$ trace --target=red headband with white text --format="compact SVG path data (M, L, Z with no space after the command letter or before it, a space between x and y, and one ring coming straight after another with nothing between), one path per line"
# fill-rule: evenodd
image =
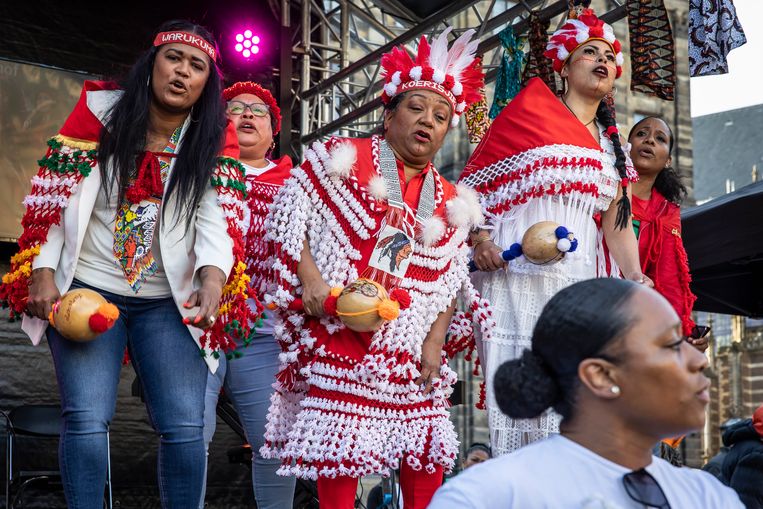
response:
M153 45L156 47L167 44L176 43L184 44L204 51L210 58L213 62L217 62L217 50L214 45L210 43L200 36L191 33L180 31L172 31L168 32L162 32L156 35Z

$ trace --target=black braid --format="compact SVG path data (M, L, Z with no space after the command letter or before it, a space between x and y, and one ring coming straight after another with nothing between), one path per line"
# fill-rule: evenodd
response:
M618 130L609 137L613 145L616 158L615 165L621 180L622 192L622 196L617 205L618 209L616 219L615 226L621 230L630 226L631 216L631 205L627 195L628 178L626 164L626 156L622 148ZM600 102L596 115L597 119L607 130L611 127L617 128L613 112L605 101Z

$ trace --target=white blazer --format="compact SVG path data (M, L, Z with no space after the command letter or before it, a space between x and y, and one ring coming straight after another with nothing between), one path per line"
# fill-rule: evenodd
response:
M227 223L222 209L219 205L217 191L210 185L197 208L195 221L186 233L184 220L177 222L168 220L166 224L159 219L160 248L165 273L170 285L172 296L182 317L195 317L199 308L187 310L183 306L193 291L200 287L199 268L209 265L219 268L228 276L233 266L234 260L232 252L233 242L227 232ZM46 242L41 246L40 253L34 260L32 268L47 267L55 269L54 280L59 291L64 294L71 286L85 235L101 185L100 171L97 164L88 176L83 179L63 211L61 224L51 226ZM88 108L104 123L111 108L121 95L122 91L88 91ZM21 329L28 334L33 344L38 345L49 322L24 315ZM165 197L162 202L162 208L167 218L175 218L176 200ZM215 372L220 362L207 351L206 361L211 372ZM199 347L202 330L188 326L191 336ZM174 165L174 158L170 167L170 173ZM178 147L182 142L185 126Z

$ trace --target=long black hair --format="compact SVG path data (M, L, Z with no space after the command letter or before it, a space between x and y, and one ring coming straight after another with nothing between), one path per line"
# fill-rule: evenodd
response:
M606 356L602 352L626 333L632 324L633 318L626 306L639 285L630 281L611 278L597 278L576 283L558 292L545 306L534 328L531 350L525 350L521 358L505 362L499 367L494 378L494 390L497 403L503 412L513 418L535 418L551 406L566 420L573 415L579 381L577 372L580 362L590 357L600 357L614 360L614 356Z
M671 165L660 171L655 180L654 187L669 201L675 204L679 205L687 195L688 191L682 181L681 175ZM674 136L671 128L666 121L657 116L648 116L638 121L631 129L628 137L629 141L641 123L649 119L656 119L661 121L667 127L669 136L669 153L672 153L674 145Z
M118 187L118 203L122 203L127 189L135 176L136 158L145 147L149 116L149 107L152 97L150 82L155 60L159 47L152 46L135 63L121 83L124 93L112 109L110 117L101 133L98 156L103 187L109 197L114 185ZM222 146L226 122L224 103L222 99L222 74L216 62L210 61L210 73L201 95L192 110L192 117L183 139L166 191L168 197L177 194L176 219L184 216L188 227L204 193L208 187L217 156ZM215 39L206 28L185 20L174 20L163 23L156 32L181 31L192 33L204 39L216 48Z

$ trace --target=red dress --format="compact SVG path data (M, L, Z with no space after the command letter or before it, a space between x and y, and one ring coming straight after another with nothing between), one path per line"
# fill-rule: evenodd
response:
M656 290L670 302L681 319L684 334L690 334L695 324L690 316L696 297L691 291L689 285L691 278L689 271L688 258L681 239L680 207L668 200L653 187L650 200L642 200L633 194L632 202L634 225L637 230L639 250L642 272L653 280Z

